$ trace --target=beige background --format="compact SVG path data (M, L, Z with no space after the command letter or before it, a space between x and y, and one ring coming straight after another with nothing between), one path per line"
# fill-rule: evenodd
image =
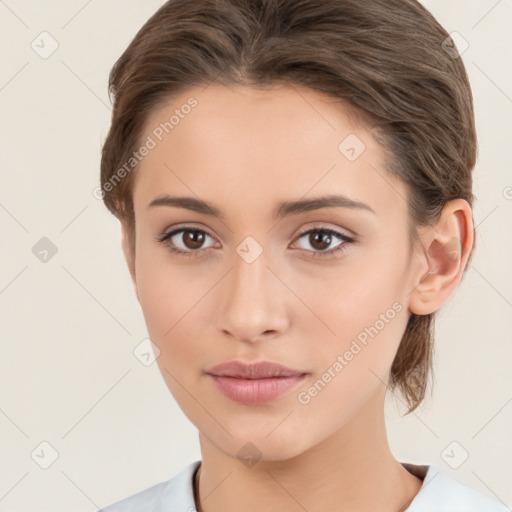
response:
M1 140L0 163L2 182L0 190L0 298L2 355L0 359L0 511L90 511L169 478L200 456L196 429L184 416L165 386L156 364L144 366L132 353L148 334L121 254L119 224L91 193L99 182L99 154L111 118L106 79L112 65L147 18L158 8L162 1L92 0L1 0L0 5L0 43L3 50L0 71ZM391 398L387 404L390 444L399 461L434 464L461 481L512 506L512 388L510 375L512 315L512 171L511 142L512 88L510 30L512 19L511 0L452 1L432 0L424 2L448 31L458 31L470 46L462 55L473 86L480 148L475 180L478 245L473 265L459 289L438 317L436 356L436 382L433 397L410 416L400 419L400 401ZM32 251L35 245L46 236L58 250L43 263ZM52 38L59 44L56 52L44 59L38 53L51 50ZM54 449L59 457L46 469L40 467L51 463ZM457 469L451 468L463 459L466 452L470 455ZM45 30L52 36L38 36Z

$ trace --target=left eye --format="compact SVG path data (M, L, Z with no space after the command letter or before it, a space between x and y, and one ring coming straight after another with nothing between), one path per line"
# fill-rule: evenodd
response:
M347 243L354 242L353 238L328 228L313 228L301 234L298 238L299 240L305 238L307 241L316 251L313 252L313 257L333 255L341 251L345 250ZM325 250L332 244L333 237L338 239L341 242L333 248L335 249Z
M155 240L163 244L172 253L187 256L195 256L200 254L203 245L207 237L212 238L208 233L202 230L189 228L180 228L164 234ZM306 239L309 244L313 247L313 257L318 257L331 256L341 251L343 251L348 243L354 242L353 238L328 228L313 228L299 235L297 240ZM333 248L335 249L326 250L332 243L334 237L341 242ZM181 244L181 246L172 239L176 237ZM301 249L308 249L301 246ZM211 246L205 248L211 248Z

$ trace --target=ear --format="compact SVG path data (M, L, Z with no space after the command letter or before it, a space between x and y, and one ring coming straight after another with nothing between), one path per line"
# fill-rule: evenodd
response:
M420 260L419 268L411 288L409 308L415 315L427 315L439 309L449 298L458 287L474 243L472 209L465 199L458 198L446 203L439 219L435 226L428 226L420 237L423 245L423 254L419 255Z
M140 302L138 294L136 279L135 266L135 256L134 251L131 250L129 241L128 228L125 222L121 221L122 249L131 277L137 299Z

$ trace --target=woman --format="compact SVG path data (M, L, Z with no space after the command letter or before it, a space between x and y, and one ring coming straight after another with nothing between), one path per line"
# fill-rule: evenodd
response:
M422 402L431 375L434 315L458 287L474 249L472 173L477 153L471 91L465 70L450 37L424 7L412 0L330 1L176 0L165 3L139 32L111 71L110 89L114 97L113 122L102 152L101 187L104 203L122 224L123 249L163 378L182 410L198 429L202 457L174 477L102 509L108 512L153 510L244 511L322 510L399 512L506 511L503 504L456 481L434 465L415 465L396 461L388 446L384 416L385 390L400 390L411 412Z

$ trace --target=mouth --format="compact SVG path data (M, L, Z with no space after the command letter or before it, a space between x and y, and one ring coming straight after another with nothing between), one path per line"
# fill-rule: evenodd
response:
M213 367L205 372L214 376L225 377L231 377L245 379L262 379L278 377L291 377L305 374L305 371L289 368L280 364L267 361L262 361L255 363L245 363L241 361L230 361Z
M300 370L289 368L279 364L266 361L250 364L246 364L239 361L231 361L214 367L205 372L213 382L218 390L235 402L245 404L255 404L268 402L274 400L295 388L303 381L308 373Z

